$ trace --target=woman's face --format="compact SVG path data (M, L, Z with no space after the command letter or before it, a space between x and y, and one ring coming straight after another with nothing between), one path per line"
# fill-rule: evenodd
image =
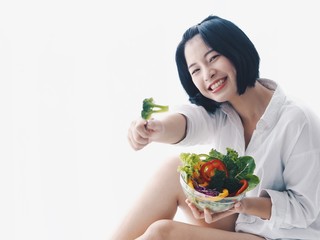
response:
M233 65L227 58L207 46L200 36L201 35L196 35L186 43L185 48L185 56L188 68L194 84L198 88L202 95L217 102L223 102L230 101L234 96L239 96L237 92L236 73L235 67Z

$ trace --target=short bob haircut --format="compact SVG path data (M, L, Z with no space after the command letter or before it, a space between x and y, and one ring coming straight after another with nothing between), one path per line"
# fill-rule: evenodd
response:
M177 47L175 58L179 76L182 85L189 97L189 101L194 104L204 107L208 112L214 113L221 103L219 103L203 96L194 84L188 69L185 57L185 44L196 35L199 34L204 41L209 47L228 58L234 66L236 70L237 82L237 90L239 95L243 94L246 91L247 87L253 87L259 75L259 69L260 57L254 45L243 31L233 23L220 17L211 15L206 18L200 23L188 29L183 35L182 39Z

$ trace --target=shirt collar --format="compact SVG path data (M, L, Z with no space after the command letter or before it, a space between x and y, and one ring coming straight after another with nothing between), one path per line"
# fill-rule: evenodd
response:
M257 128L262 127L262 128L267 127L271 128L275 125L278 120L280 111L282 106L286 100L286 97L283 91L279 85L275 82L271 80L267 79L259 79L258 81L263 85L268 88L275 91L267 107L258 124L260 124L263 126L257 126Z
M256 129L260 129L269 128L271 127L277 122L279 113L282 105L283 105L286 99L286 97L283 91L279 85L275 82L269 79L261 78L256 81L258 81L263 85L268 88L275 91L264 113L258 123ZM236 113L237 114L230 104L228 103L224 103L222 104L221 105L221 111L225 113L225 114L229 116L234 114Z

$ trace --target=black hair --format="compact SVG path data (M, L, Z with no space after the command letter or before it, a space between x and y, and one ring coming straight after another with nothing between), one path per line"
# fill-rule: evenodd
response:
M182 39L178 45L176 50L176 54L175 58L179 77L182 85L189 97L189 102L203 107L208 111L213 113L221 104L202 95L193 82L189 72L185 57L185 46L187 42L195 36L199 34L207 45L224 56L229 59L236 69L237 83L237 90L239 95L243 94L246 91L247 87L253 87L259 75L259 69L260 57L254 45L244 32L240 28L230 21L217 16L210 15L200 23L189 28L183 35Z

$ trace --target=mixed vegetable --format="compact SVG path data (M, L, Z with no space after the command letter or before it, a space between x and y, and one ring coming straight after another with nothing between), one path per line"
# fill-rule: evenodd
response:
M256 165L254 159L250 156L239 156L237 152L230 148L226 148L227 152L225 155L212 148L208 154L184 153L179 154L182 164L178 169L186 183L192 188L200 192L213 197L217 197L217 200L227 197L236 196L246 191L249 191L256 187L260 182L259 177L253 174Z
M145 98L143 101L141 115L142 118L146 120L150 119L153 113L167 112L169 110L169 106L165 105L160 105L155 103L153 98Z

